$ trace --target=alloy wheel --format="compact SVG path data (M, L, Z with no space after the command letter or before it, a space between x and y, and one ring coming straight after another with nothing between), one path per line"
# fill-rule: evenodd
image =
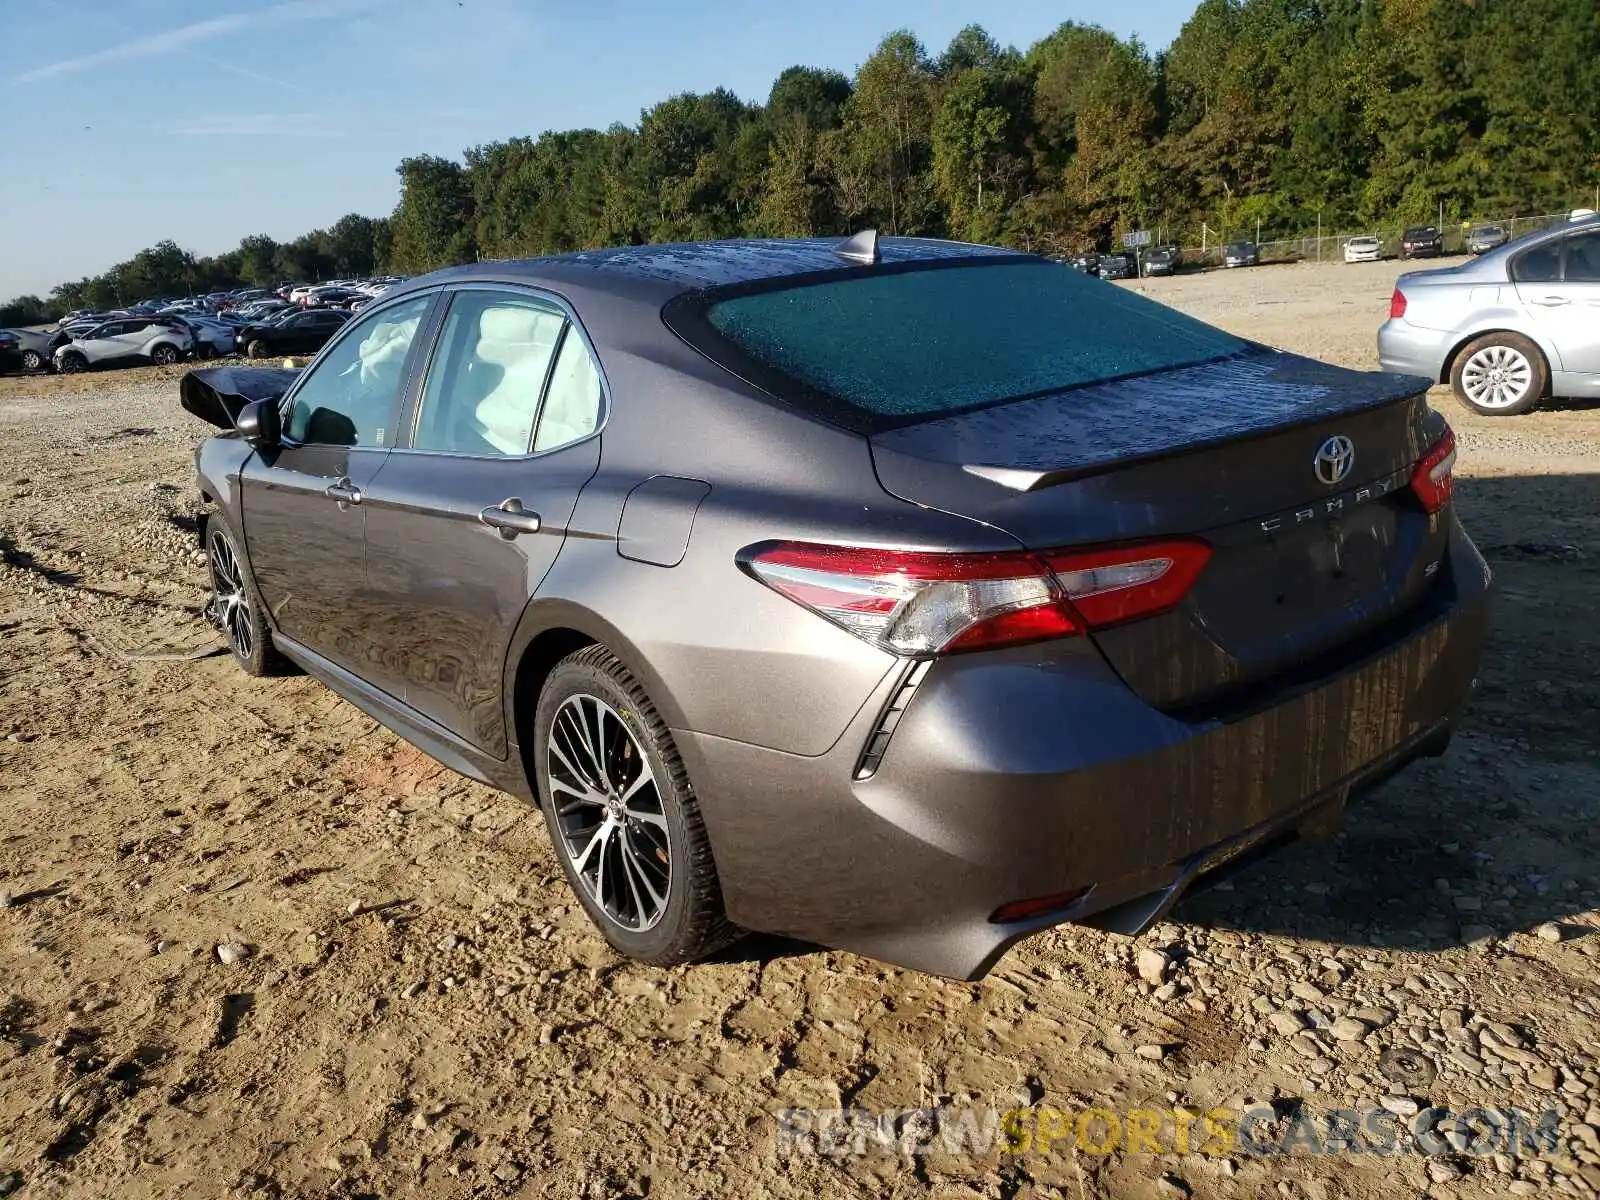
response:
M210 561L214 598L214 616L223 630L234 653L242 659L249 660L255 644L254 622L240 567L231 542L222 531L214 531L210 538Z
M177 361L177 352L169 346L157 346L152 353L152 360L158 365L171 365Z
M554 714L546 749L550 800L560 834L561 849L590 900L621 928L638 933L654 927L664 915L672 881L672 846L658 785L646 754L620 715L602 699L583 693L568 698Z
M1512 347L1504 345L1489 345L1473 354L1464 365L1461 376L1461 386L1468 399L1476 406L1486 409L1508 408L1521 402L1526 396L1534 378L1533 366L1524 354Z
M22 365L25 371L37 371L42 367L43 363L42 357L36 350L28 350L23 353L22 358Z

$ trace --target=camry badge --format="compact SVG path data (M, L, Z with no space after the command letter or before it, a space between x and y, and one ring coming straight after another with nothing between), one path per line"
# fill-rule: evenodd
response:
M1336 485L1346 478L1353 466L1355 452L1351 439L1343 435L1336 435L1326 439L1319 448L1313 460L1314 471L1319 480L1328 485Z

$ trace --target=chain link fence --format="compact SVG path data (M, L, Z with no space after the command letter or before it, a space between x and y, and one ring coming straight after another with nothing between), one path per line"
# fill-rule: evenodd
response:
M1403 229L1417 227L1416 223L1387 223L1377 228L1329 234L1263 241L1258 244L1261 262L1313 261L1343 263L1345 243L1352 237L1375 236L1379 238L1383 258L1398 258ZM1505 231L1510 241L1531 232L1566 222L1569 210L1560 213L1508 218L1485 218L1441 227L1446 255L1465 253L1469 233L1487 226L1495 226ZM1226 244L1252 240L1250 231L1237 231L1229 235L1206 236L1204 242L1182 247L1181 262L1187 268L1221 267Z

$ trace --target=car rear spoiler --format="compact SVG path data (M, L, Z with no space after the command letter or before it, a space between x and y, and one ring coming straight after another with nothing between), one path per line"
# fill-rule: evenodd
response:
M185 410L214 426L226 430L234 430L239 412L249 403L259 400L277 400L286 393L300 373L299 369L275 368L223 367L189 372L180 382L180 403Z

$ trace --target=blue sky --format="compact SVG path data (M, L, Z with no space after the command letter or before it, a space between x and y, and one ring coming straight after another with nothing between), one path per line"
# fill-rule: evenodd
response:
M10 134L0 193L0 298L47 290L59 281L94 274L167 236L200 255L222 252L252 232L287 239L353 211L382 216L395 207L399 159L424 152L456 157L468 146L556 129L635 123L642 109L675 93L727 86L748 100L764 100L775 74L796 62L853 72L886 32L907 26L936 54L961 26L977 20L1000 41L1024 48L1067 19L1093 22L1161 49L1175 36L1196 0L1130 0L1117 6L1091 0L808 0L800 4L749 0L239 0L0 0L0 103Z

